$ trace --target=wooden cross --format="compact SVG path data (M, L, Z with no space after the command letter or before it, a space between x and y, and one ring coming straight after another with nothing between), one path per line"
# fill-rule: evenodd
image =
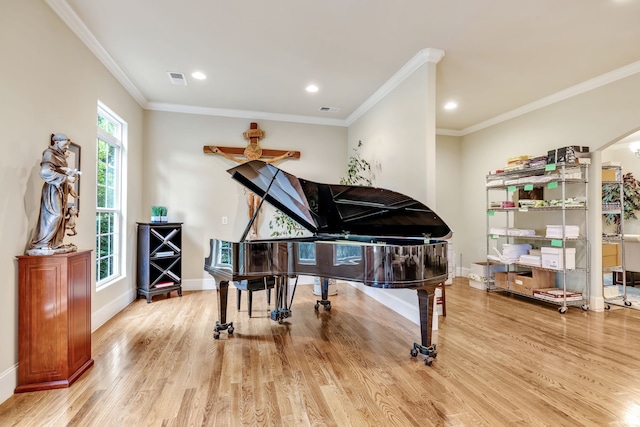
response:
M251 123L249 130L243 133L245 139L249 141L249 145L245 148L237 147L204 146L202 151L206 154L217 154L235 162L241 164L251 160L261 159L267 163L272 163L287 158L300 158L301 155L299 151L273 150L269 149L263 150L259 145L259 140L264 138L264 131L258 128L257 123ZM260 198L252 192L248 191L246 193L250 219L254 218L254 213L257 219L257 213L260 203ZM252 238L257 237L257 221L255 221L251 224L252 234Z
M202 151L206 154L217 154L222 156L237 163L244 163L250 160L261 159L267 163L272 163L287 158L294 158L299 159L301 155L300 151L284 150L262 149L259 145L259 140L264 138L264 131L258 128L257 123L251 123L249 130L243 133L245 139L249 141L249 145L245 148L239 147L204 146Z

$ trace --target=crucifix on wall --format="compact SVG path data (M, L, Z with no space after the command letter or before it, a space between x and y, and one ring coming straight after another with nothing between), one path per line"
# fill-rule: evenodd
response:
M264 138L265 132L258 127L257 123L251 123L249 129L243 133L244 139L250 141L246 148L238 147L204 146L202 151L206 154L217 154L237 163L241 164L251 160L255 160L259 159L267 163L274 163L280 160L291 158L299 159L301 155L300 151L286 150L262 149L259 144L259 141ZM253 218L261 199L251 191L246 190L249 218ZM257 237L257 221L254 221L252 227L252 238Z

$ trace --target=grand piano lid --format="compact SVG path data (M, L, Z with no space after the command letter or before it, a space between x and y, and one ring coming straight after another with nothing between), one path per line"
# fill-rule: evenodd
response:
M388 237L449 238L452 231L437 214L420 202L400 193L381 188L319 183L299 178L263 161L253 160L227 170L234 179L316 235L343 235Z

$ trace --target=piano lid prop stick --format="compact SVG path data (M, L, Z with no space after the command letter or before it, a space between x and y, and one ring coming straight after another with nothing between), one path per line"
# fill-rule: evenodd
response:
M255 210L254 214L250 220L241 237L241 241L245 241L248 234L261 209L261 207L264 202L265 197L267 196L271 187L275 181L276 178L281 171L282 170L278 169L277 170L267 188L258 206Z

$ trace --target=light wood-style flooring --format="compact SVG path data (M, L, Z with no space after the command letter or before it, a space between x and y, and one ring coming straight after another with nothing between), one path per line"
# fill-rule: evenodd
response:
M283 325L270 321L264 292L255 293L253 318L248 318L245 306L239 313L235 309L235 291L230 293L229 305L236 332L230 337L224 331L219 341L211 337L217 314L216 292L184 292L183 297L155 298L152 304L137 300L92 335L95 365L70 388L14 395L0 406L0 425L6 426L380 426L640 426L640 311L614 307L608 312L585 312L576 307L561 315L556 307L502 294L479 291L468 286L466 279L457 279L447 290L447 317L439 319L438 356L430 368L408 354L419 335L419 327L345 283L339 283L331 312L313 310L316 299L310 286L297 287L292 317Z

